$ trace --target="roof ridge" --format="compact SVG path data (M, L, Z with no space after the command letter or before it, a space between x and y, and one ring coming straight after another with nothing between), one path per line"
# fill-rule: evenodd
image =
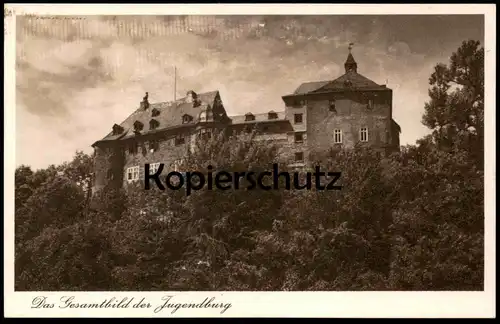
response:
M150 107L153 105L159 105L161 104L176 103L184 100L188 97L186 96L173 100L165 101L161 101L152 103L150 103ZM199 93L197 93L197 96L207 95L210 94L214 93L214 94L219 92L218 90L214 90L212 91L205 92Z

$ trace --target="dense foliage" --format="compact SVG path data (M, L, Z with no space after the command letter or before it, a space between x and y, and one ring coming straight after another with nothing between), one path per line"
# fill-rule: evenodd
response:
M432 134L388 157L381 157L369 149L358 148L334 152L318 161L324 170L342 171L341 191L289 190L197 190L187 197L183 191L143 190L142 186L125 190L103 190L95 195L91 204L92 157L79 152L71 162L36 171L27 166L17 167L15 178L16 230L16 290L483 290L484 189L482 159L483 115L483 50L476 41L464 42L452 56L450 66L439 64L430 79L430 101L426 104L423 122L433 130ZM209 164L225 170L268 169L276 159L276 148L258 142L250 135L244 140L213 138L199 147L196 154L186 158L184 167L189 170L204 170Z

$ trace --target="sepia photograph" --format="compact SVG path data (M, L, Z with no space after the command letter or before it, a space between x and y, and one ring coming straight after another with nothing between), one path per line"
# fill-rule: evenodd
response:
M69 15L15 14L15 100L12 107L15 115L14 240L14 288L16 292L232 292L397 292L440 291L483 292L485 283L485 108L485 83L485 15L475 14L248 14L241 10L241 14L87 15L74 10ZM207 297L200 307L228 309L221 299ZM26 307L43 308L45 297L35 294ZM56 298L68 308L79 307L73 297ZM108 304L134 301L113 297ZM171 307L169 296L158 309Z

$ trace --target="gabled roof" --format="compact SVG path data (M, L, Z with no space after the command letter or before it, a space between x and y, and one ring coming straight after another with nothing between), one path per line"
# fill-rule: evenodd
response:
M134 136L133 132L134 128L134 123L139 122L145 125L140 134L146 134L176 127L182 124L182 116L189 115L196 119L201 111L209 105L213 107L215 99L220 95L218 91L206 92L208 93L197 94L197 98L201 101L201 104L197 106L193 106L193 103L189 103L185 101L186 97L176 100L176 102L169 102L151 103L147 109L139 108L123 121L120 125L124 129L123 134L115 135L111 132L101 140L109 141L108 140L124 139ZM152 118L160 122L157 128L153 130L149 130L149 123ZM157 109L160 113L156 116L152 116L152 109Z

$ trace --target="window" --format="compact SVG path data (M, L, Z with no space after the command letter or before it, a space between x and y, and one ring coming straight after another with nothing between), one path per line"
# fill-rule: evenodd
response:
M245 115L245 121L253 121L255 120L255 116L253 114L249 113Z
M210 129L201 129L199 134L201 139L205 140L210 139L212 134Z
M158 163L153 163L149 165L149 171L150 175L151 175L155 174L158 170L160 166L160 165L159 161Z
M137 181L139 178L139 166L134 166L136 167L131 167L127 169L127 181L131 182L132 181Z
M136 154L138 151L138 143L136 142L132 142L134 143L130 143L128 147L129 154Z
M112 169L109 169L107 172L107 179L109 180L113 180L114 178L114 173Z
M301 124L303 121L303 114L294 114L294 123L297 124Z
M176 146L180 145L185 144L185 138L183 136L179 136L175 138L175 144Z
M153 119L152 119L149 124L150 124L150 129L153 130L157 128L158 128L159 124L159 122L157 120Z
M152 117L155 117L159 115L160 113L161 112L157 109L156 108L152 109Z
M268 119L270 120L279 118L278 117L278 116L276 112L269 112L268 115Z
M193 119L193 117L187 114L185 114L184 116L183 114L182 122L183 124L190 123Z
M368 140L368 129L365 127L364 127L360 129L360 138L361 142L367 142Z
M329 103L329 111L332 112L337 112L336 109L335 100L330 100Z
M374 108L373 107L373 100L369 99L371 100L368 100L367 104L367 108L370 109Z
M294 137L295 143L302 143L303 141L303 133L295 133Z
M116 124L113 127L113 135L117 135L123 133L124 130L123 127L120 126Z
M294 100L290 102L291 106L296 108L300 108L304 107L307 103L307 101L305 100Z
M296 162L300 162L304 161L304 156L303 152L296 152L295 155L295 160Z
M180 171L184 162L184 160L182 159L178 159L173 162L173 170L177 172L181 172Z
M342 130L338 129L335 129L334 132L334 143L342 143Z
M134 121L134 131L138 132L142 131L144 125L140 121L136 121L135 123Z
M150 152L152 153L158 150L159 148L159 142L156 140L152 140L149 142Z

